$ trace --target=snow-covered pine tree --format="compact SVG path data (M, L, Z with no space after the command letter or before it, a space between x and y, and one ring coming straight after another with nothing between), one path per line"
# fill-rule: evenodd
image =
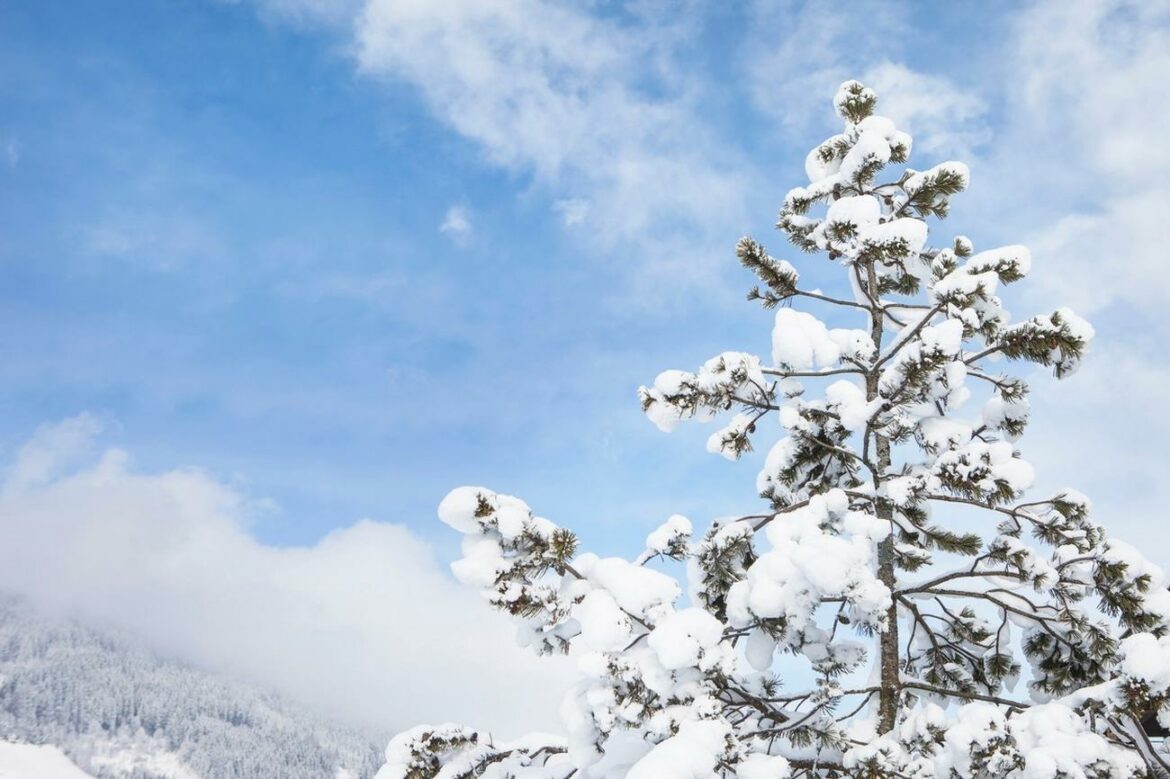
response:
M1154 711L1170 715L1170 602L1162 572L1093 523L1087 498L1071 490L1024 502L1034 471L1014 447L1028 420L1027 385L1000 370L1015 361L1050 366L1060 378L1076 370L1094 331L1067 308L1012 324L996 293L1027 275L1031 257L1022 245L979 251L963 236L929 249L927 219L946 217L949 200L968 186L968 168L952 161L918 172L904 166L912 140L876 111L875 93L852 80L841 86L834 103L845 129L813 149L805 161L809 182L786 195L777 225L801 251L827 254L849 281L836 295L804 288L796 269L748 237L738 242L738 257L761 281L748 297L776 310L771 367L753 354L726 351L692 372L666 371L640 393L643 410L662 429L738 410L708 442L710 451L735 459L776 428L782 431L756 480L766 511L717 524L695 539L689 520L675 515L648 537L646 549L633 560L578 554L575 534L535 515L523 501L481 487L456 488L439 506L440 519L465 535L455 574L519 621L521 641L542 653L574 650L584 677L564 705L565 738L534 736L505 744L463 725L421 726L393 739L379 779L434 777L844 777L1019 777L1048 779L1165 776L1167 759L1138 723ZM787 690L774 673L786 653L807 661L807 689ZM856 317L858 329L832 329L796 305ZM679 581L655 561L686 560L688 599Z

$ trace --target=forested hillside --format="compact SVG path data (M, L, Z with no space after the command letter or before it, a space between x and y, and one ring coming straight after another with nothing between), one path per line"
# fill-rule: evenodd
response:
M273 695L162 659L128 641L70 622L45 619L14 598L0 597L0 734L5 740L57 745L84 770L102 779L361 779L372 776L382 762L381 750L372 740L309 716Z

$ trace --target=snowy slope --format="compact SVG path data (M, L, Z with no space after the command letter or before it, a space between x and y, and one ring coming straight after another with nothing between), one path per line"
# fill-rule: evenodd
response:
M20 601L0 593L0 737L17 742L53 745L87 773L61 776L92 776L101 779L326 779L341 776L369 779L383 762L381 740L329 723L268 692L160 658L130 640L66 620L45 618ZM34 747L15 748L13 761L25 754L40 755ZM6 772L0 763L0 779L27 775ZM27 776L57 777L44 771Z
M84 772L65 756L60 750L53 746L0 742L0 779L92 779L91 775Z

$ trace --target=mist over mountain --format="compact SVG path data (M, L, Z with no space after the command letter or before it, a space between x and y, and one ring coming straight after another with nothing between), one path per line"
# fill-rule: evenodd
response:
M380 740L328 722L268 692L216 676L155 655L127 638L81 625L75 621L43 615L15 597L0 594L0 737L7 741L56 746L86 773L102 779L369 779L383 761Z

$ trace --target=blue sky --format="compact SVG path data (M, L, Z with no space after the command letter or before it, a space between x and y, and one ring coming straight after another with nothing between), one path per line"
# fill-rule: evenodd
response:
M730 248L742 232L767 233L779 196L800 169L803 148L832 120L822 94L801 133L785 131L725 86L736 81L737 33L749 14L708 10L674 57L698 53L706 83L696 101L715 102L708 143L766 187L734 192L734 210L701 230L702 280L638 277L648 244L675 251L669 234L597 240L606 224L564 227L554 204L579 185L570 174L554 182L534 178L531 163L493 164L490 151L437 118L410 84L357 74L344 36L246 4L142 2L125 5L16 3L7 9L3 26L3 127L20 160L4 171L2 224L6 331L25 335L9 342L3 427L8 442L20 442L38 423L87 410L116 422L114 438L146 468L194 462L275 500L282 510L261 519L256 533L279 542L309 542L331 526L368 515L426 526L447 485L478 479L528 494L583 521L653 523L662 497L683 491L681 508L721 509L686 486L697 477L732 496L738 480L720 463L689 457L642 422L632 390L673 361L689 365L736 342L756 348L767 339L767 317L736 300L747 279L734 266ZM438 231L450 207L468 213L472 228L466 237ZM586 485L598 512L560 499ZM683 242L699 232L682 220Z
M308 546L364 517L404 526L448 559L455 542L433 519L436 502L454 485L479 482L518 495L604 552L627 551L671 512L707 520L754 507L755 459L735 466L704 452L705 428L663 436L640 414L634 390L667 367L692 369L725 348L767 353L771 315L741 300L751 281L733 262L735 239L751 232L825 288L838 282L824 258L793 256L770 226L784 191L802 182L804 152L836 128L828 101L840 80L859 76L881 89L885 110L914 133L919 167L954 157L970 162L974 182L938 234L967 233L982 247L1023 241L1034 248L1036 277L1009 301L1020 318L1067 302L1095 323L1099 338L1084 373L1061 385L1037 376L1035 423L1021 446L1049 484L1080 486L1124 535L1153 536L1165 506L1167 360L1163 309L1170 295L1160 224L1170 200L1168 3L899 4L866 0L841 8L762 0L745 4L479 3L335 0L15 2L0 8L0 445L11 462L39 428L86 413L85 440L129 452L131 473L156 476L191 466L244 500L233 518L260 549Z
M274 498L282 508L256 527L263 538L310 541L333 525L370 515L427 525L447 485L479 477L517 485L589 482L591 492L613 495L611 511L639 485L623 477L631 453L615 452L619 430L633 429L641 455L665 443L640 423L632 388L653 376L665 350L656 341L701 328L702 317L672 305L684 323L616 302L626 281L619 249L601 262L564 229L530 176L486 163L476 146L434 120L410 88L361 79L331 36L261 18L247 5L143 3L113 17L93 3L69 9L29 3L8 8L4 25L4 127L20 158L3 173L3 269L9 352L5 381L6 439L19 443L41 422L88 410L115 422L114 438L146 468L191 462L247 484L248 491ZM452 205L470 213L473 234L463 237L438 231Z

